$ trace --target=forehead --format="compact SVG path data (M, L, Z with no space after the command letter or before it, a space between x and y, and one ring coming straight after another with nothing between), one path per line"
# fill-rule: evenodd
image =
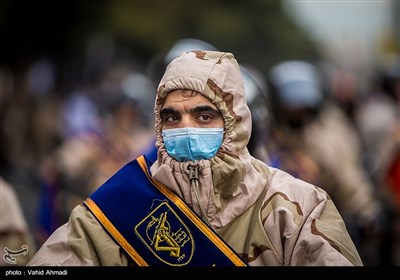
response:
M167 107L177 103L187 103L189 102L198 105L210 105L213 107L215 107L211 101L200 93L190 90L176 90L171 92L167 95L163 105L163 107Z

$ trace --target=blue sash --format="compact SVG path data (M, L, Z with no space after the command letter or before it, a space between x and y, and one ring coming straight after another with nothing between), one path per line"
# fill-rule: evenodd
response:
M103 226L133 260L140 266L225 266L247 266L237 254L208 226L177 196L167 188L151 178L146 157L142 155L124 166L93 193L84 203L97 218Z

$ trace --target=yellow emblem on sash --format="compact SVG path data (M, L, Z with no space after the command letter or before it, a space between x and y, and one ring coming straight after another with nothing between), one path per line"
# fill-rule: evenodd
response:
M191 233L187 227L167 202L162 202L147 215L140 223L135 226L134 230L136 234L154 255L160 260L168 265L177 266L183 266L188 264L192 258L194 251L194 240Z

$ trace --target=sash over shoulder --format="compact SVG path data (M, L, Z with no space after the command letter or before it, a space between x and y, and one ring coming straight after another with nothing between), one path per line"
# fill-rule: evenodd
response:
M93 193L84 202L88 209L92 212L102 225L135 263L140 266L236 266L247 266L232 248L218 236L216 232L202 221L200 217L189 208L187 204L166 187L152 179L148 168L149 160L143 155L124 166Z

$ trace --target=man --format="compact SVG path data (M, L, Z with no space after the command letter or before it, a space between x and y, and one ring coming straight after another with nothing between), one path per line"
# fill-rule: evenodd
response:
M183 54L170 63L158 87L154 110L155 114L156 155L141 156L125 166L92 194L84 203L73 210L68 223L56 230L28 265L70 265L121 266L127 265L154 266L229 266L279 266L338 265L343 266L362 265L359 255L335 206L325 191L304 181L299 180L284 172L270 167L250 155L247 148L251 132L251 114L247 105L239 66L232 53L212 51L191 51Z

